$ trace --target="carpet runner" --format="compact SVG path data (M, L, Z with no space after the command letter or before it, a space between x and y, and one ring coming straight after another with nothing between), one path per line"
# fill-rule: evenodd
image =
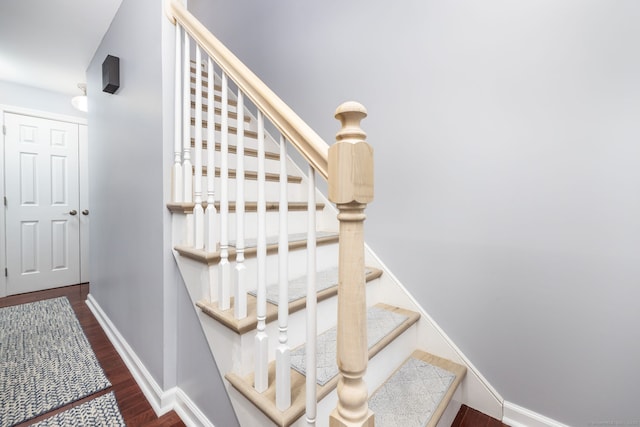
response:
M111 386L95 355L67 298L62 297L0 309L0 403L0 426L5 427L20 423L90 395Z
M337 328L333 327L317 337L316 345L317 375L316 380L319 385L324 385L335 376L339 373L336 360L337 350ZM378 307L369 307L367 310L367 338L368 348L371 348L409 318L407 316L389 311ZM305 375L306 370L306 349L304 344L291 352L291 367L303 375Z
M30 427L56 427L63 426L122 427L126 426L120 412L113 392L101 396L34 424Z

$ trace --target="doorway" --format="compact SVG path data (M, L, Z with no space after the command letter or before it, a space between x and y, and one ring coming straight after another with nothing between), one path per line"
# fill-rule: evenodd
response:
M87 132L86 125L72 121L6 111L3 115L5 213L4 217L5 239L5 296L76 284L88 281L86 248L88 244L88 210L86 188L82 183L86 181L86 160Z

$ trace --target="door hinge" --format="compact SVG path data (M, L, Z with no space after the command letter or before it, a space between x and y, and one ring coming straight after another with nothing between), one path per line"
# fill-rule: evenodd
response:
M8 206L7 198L8 197L4 196L4 205L5 207Z
M6 135L6 125L3 125L2 127L3 131L3 135Z
M5 277L8 277L8 268L5 268Z

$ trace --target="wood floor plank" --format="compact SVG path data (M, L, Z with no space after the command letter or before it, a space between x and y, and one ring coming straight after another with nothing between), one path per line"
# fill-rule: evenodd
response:
M186 426L173 411L158 418L121 358L109 340L99 324L85 303L86 298L89 292L89 283L17 295L0 298L0 307L5 307L64 296L68 298L74 311L93 350L112 386L106 389L75 402L18 425L20 427L29 425L109 392L114 391L119 408L125 422L129 427L143 426L164 427Z

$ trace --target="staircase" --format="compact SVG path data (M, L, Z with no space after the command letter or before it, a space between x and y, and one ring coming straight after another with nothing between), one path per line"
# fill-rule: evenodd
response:
M343 125L331 149L208 32L180 3L171 0L168 15L176 24L176 136L171 203L174 255L239 419L242 426L371 425L386 426L450 426L464 398L459 387L466 375L466 366L426 352L430 326L416 305L375 256L362 244L364 210L373 193L370 152L359 124L367 111L357 103L345 103L335 113ZM315 188L316 174L329 179L329 197L338 209ZM287 153L293 146L309 166L305 173Z

